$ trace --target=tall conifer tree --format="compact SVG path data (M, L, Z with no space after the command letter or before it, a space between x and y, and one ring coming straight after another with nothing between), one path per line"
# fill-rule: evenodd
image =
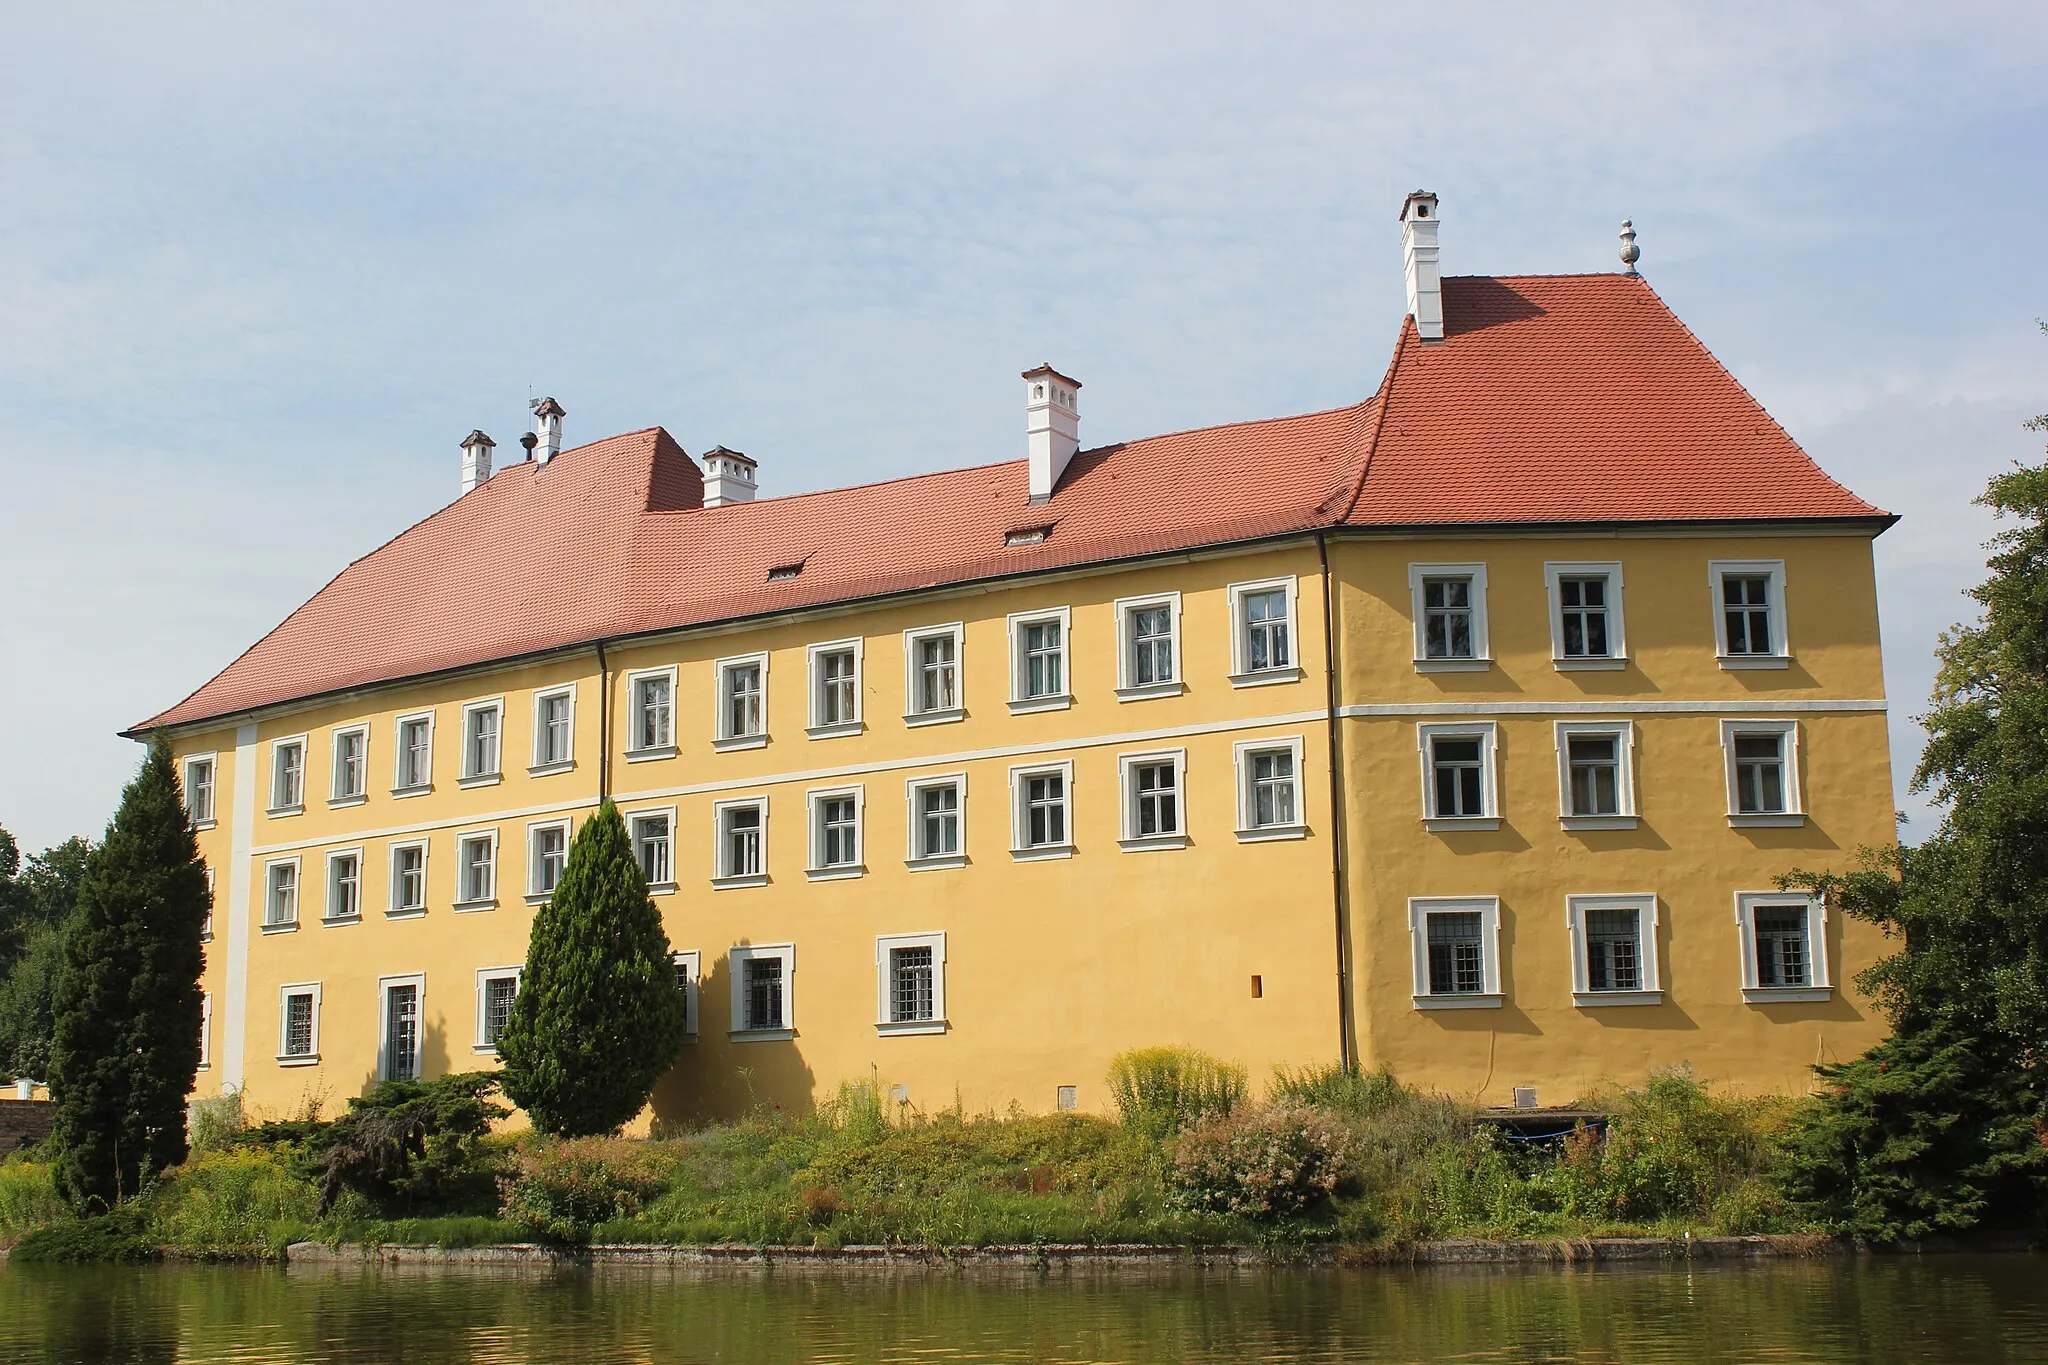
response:
M182 1162L188 1152L185 1108L200 1057L202 951L200 936L211 897L167 742L159 736L127 790L105 840L89 857L66 938L56 990L50 1081L57 1107L54 1131L59 1186L80 1210L107 1208L136 1192L147 1174Z
M686 996L676 980L668 939L617 809L608 799L577 834L555 892L535 916L526 963L510 1019L498 1042L505 1092L541 1130L566 1137L614 1132L641 1112L657 1081L673 1062L686 1030Z

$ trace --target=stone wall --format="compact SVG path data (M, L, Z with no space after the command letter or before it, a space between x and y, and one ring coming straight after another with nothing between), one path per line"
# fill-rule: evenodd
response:
M9 1098L0 1098L0 1157L12 1152L22 1145L44 1141L51 1133L54 1117L54 1103L47 1100L20 1101Z

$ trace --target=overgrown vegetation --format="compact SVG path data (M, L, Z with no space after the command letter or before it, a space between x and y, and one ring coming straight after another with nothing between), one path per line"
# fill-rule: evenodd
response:
M1189 1048L1159 1047L1124 1052L1112 1059L1108 1075L1110 1093L1125 1124L1145 1136L1163 1140L1206 1118L1226 1118L1243 1103L1248 1087L1244 1069Z

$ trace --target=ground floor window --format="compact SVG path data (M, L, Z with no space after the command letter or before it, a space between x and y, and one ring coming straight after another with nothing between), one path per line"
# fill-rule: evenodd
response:
M1493 897L1435 897L1410 900L1411 935L1414 943L1415 1004L1422 1008L1498 1006L1502 999L1498 958L1499 902Z
M777 945L741 945L731 950L733 1030L739 1036L785 1035L794 1029L793 987L794 983L794 945Z
M315 1063L319 1058L319 1023L321 988L320 983L299 983L280 987L279 1042L277 1060L284 1065L303 1065Z
M877 940L878 998L877 1028L884 1034L945 1032L946 1028L945 977L946 942L943 932L881 936Z
M423 977L384 978L380 983L380 1079L406 1081L419 1079L421 1072Z
M1742 892L1737 898L1737 915L1742 941L1745 998L1751 1000L1826 998L1830 988L1825 929L1825 902L1817 896Z
M481 1050L495 1050L499 1038L509 1021L520 984L521 968L517 967L481 968L477 974L477 1020L476 1049Z

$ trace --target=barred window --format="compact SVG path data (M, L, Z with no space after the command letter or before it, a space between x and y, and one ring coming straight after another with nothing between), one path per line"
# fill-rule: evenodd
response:
M482 1045L495 1046L510 1019L519 984L517 976L508 974L484 978L483 987L482 1016Z
M314 1051L315 1023L315 995L310 992L293 992L285 995L285 1014L283 1032L283 1054L287 1057L310 1057Z
M1593 991L1638 991L1643 987L1640 912L1634 909L1597 909L1585 911L1584 927L1588 988Z
M778 957L754 957L744 962L745 1028L749 1030L777 1030L786 1027L785 1018L784 962Z
M889 955L890 973L890 1023L929 1022L935 1017L935 969L933 951L929 946L892 948Z
M1758 906L1753 913L1757 983L1763 987L1805 987L1811 985L1811 958L1807 907L1802 905Z
M383 1045L384 1079L404 1081L419 1079L420 989L416 983L387 985L385 995L386 1013Z
M1482 916L1475 912L1430 913L1426 919L1428 954L1428 984L1431 995L1476 994L1484 991Z

